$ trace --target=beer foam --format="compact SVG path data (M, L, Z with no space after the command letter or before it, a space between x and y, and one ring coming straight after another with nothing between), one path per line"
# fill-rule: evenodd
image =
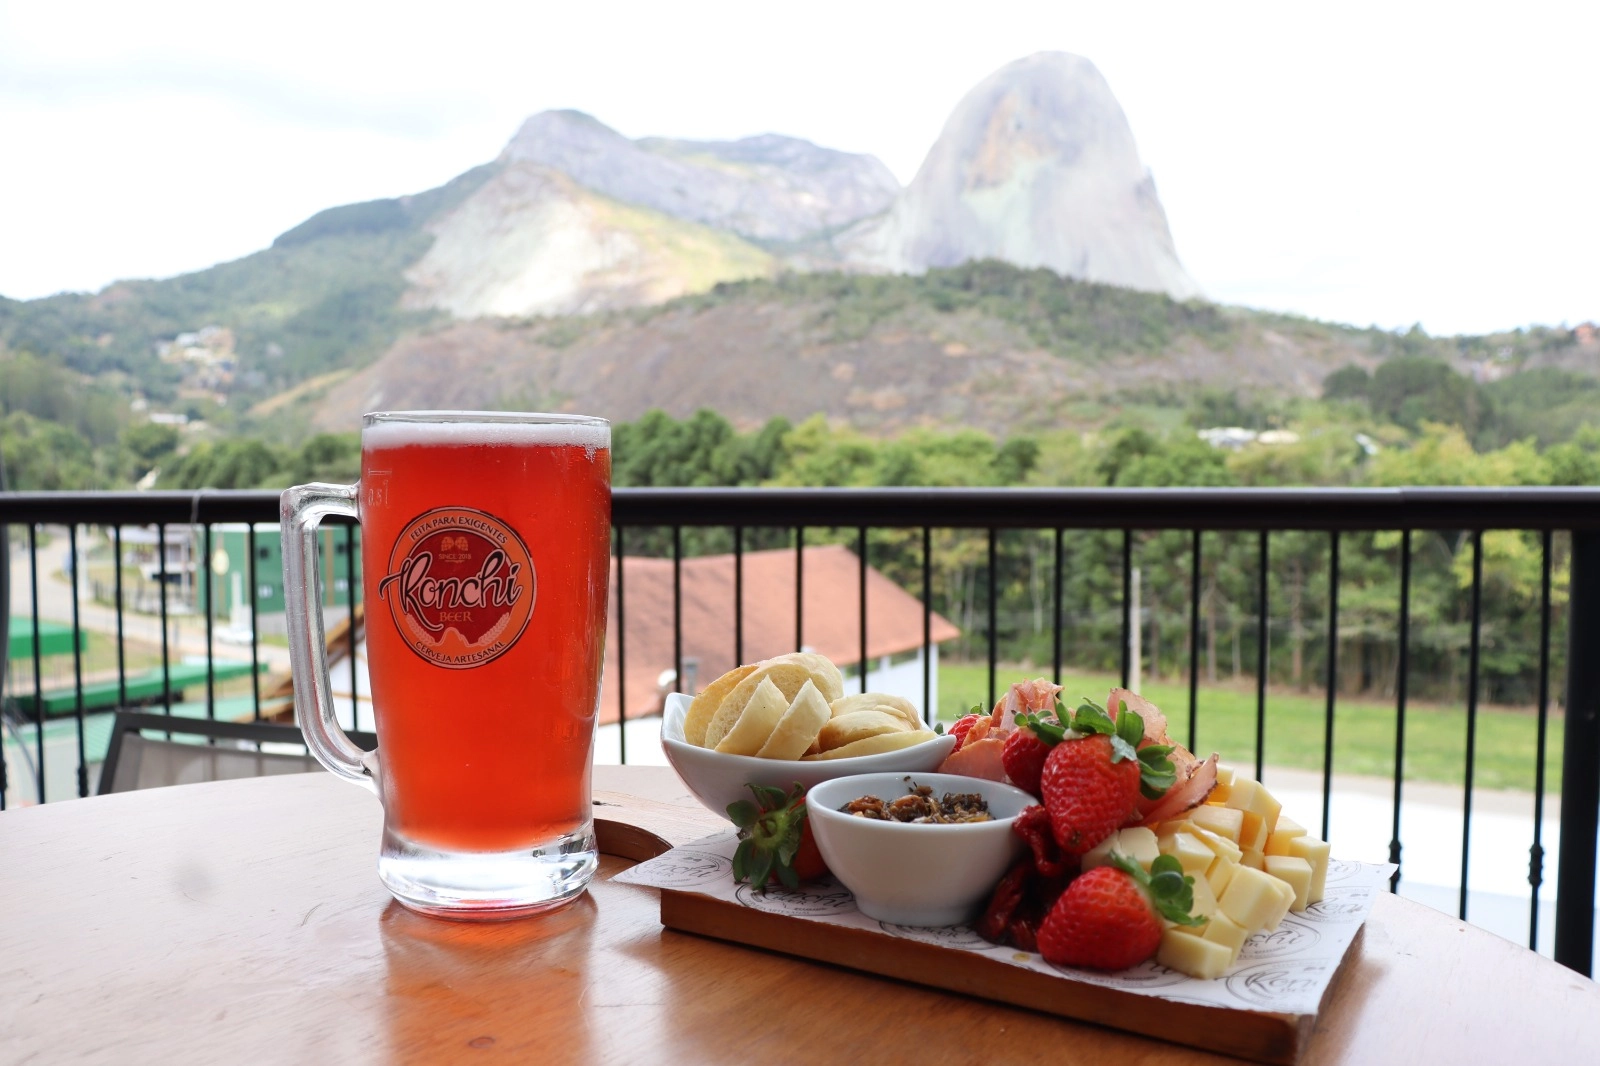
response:
M435 447L498 446L581 446L590 459L597 450L610 448L610 424L602 420L531 422L514 421L516 416L485 412L482 421L418 421L404 420L380 421L364 426L362 434L364 447L385 449L422 445ZM455 417L473 417L468 412Z

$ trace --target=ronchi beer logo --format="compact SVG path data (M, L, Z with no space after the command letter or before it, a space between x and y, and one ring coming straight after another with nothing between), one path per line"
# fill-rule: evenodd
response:
M402 639L416 654L440 667L455 669L475 668L493 660L514 646L530 619L536 596L536 575L527 547L509 525L489 513L469 508L450 507L431 510L412 520L395 540L385 576L379 582L378 593L387 603Z

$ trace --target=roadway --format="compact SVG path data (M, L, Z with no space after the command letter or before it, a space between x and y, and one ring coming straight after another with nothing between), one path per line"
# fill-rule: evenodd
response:
M65 529L50 529L50 542L38 549L38 608L41 619L69 624L73 621L73 585L65 576L69 545ZM188 656L206 656L209 651L216 660L251 662L251 647L214 639L208 650L203 614L169 614L167 627L169 655L173 662ZM10 562L12 614L22 616L31 613L31 577L26 541L18 545L13 541ZM140 641L159 648L163 636L160 616L137 612L125 607L123 614L123 632L126 640ZM81 629L115 638L117 631L117 611L112 607L83 597L78 605ZM263 644L258 647L257 661L265 663L272 674L289 672L289 654L285 647ZM214 632L224 627L215 624Z

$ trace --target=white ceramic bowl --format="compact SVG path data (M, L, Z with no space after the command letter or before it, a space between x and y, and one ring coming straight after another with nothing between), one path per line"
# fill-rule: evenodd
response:
M791 761L732 755L692 745L684 739L684 721L691 699L682 693L667 696L662 727L662 746L668 760L695 796L710 810L725 818L729 803L753 798L747 782L790 790L796 782L808 789L824 781L847 776L882 771L904 773L932 771L942 763L954 746L955 738L947 735L912 747L876 755L831 760Z
M820 852L833 875L853 893L860 912L879 921L908 926L949 926L973 920L1024 845L1010 827L1019 812L1038 801L1026 792L1002 783L955 775L899 772L840 778L817 785L807 795L808 819ZM846 814L838 809L859 797L871 795L890 800L908 794L907 776L916 784L930 786L935 794L977 792L988 800L992 821L952 824L920 824L873 820Z

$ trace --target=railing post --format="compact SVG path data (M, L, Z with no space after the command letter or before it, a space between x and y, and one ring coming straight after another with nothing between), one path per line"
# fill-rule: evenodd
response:
M1597 844L1597 827L1600 823L1600 531L1575 531L1572 536L1567 678L1554 957L1559 962L1586 976L1592 973Z

